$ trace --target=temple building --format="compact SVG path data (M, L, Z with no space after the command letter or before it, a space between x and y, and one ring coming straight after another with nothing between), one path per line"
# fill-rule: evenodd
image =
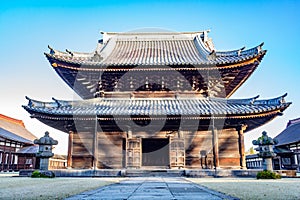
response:
M148 168L185 168L189 169L198 168L226 168L237 169L246 168L244 146L244 133L263 125L282 113L290 104L284 100L285 95L272 99L260 100L258 96L245 99L233 99L229 98L250 76L259 65L266 53L262 48L263 44L249 49L242 48L230 51L219 51L215 49L212 39L208 37L208 31L178 33L166 32L140 32L120 33L102 32L103 38L99 40L95 51L91 53L80 53L67 50L63 52L54 49L49 46L50 53L44 53L56 73L83 99L74 101L59 100L54 98L52 102L42 102L28 98L28 105L23 106L31 116L50 126L69 134L68 159L68 166L76 169L131 168L143 169Z

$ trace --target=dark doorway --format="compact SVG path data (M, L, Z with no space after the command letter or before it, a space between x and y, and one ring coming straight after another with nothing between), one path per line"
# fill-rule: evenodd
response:
M126 138L123 138L122 143L122 167L125 168L126 166Z
M142 165L145 166L168 166L169 164L169 140L168 138L166 139L142 139Z

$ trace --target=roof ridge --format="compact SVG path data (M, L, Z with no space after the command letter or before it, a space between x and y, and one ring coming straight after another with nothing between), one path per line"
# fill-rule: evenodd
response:
M136 31L128 32L110 32L100 31L101 34L105 34L118 35L157 35L159 34L164 35L181 34L200 34L206 32L210 32L209 28L208 30L198 31L186 31L182 32L170 31L153 31L135 32Z
M4 120L8 122L16 124L25 128L25 125L23 121L18 119L13 118L2 114L0 114L0 119Z
M296 118L288 121L286 128L287 128L292 125L300 123L300 117L298 118Z

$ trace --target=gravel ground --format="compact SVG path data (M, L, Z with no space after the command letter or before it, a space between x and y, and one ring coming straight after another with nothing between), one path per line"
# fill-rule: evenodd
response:
M57 178L51 179L43 178L11 177L16 174L0 174L0 199L62 199L86 191L95 189L105 185L115 183L125 179L123 178ZM300 178L286 178L278 180L257 180L253 178L188 178L188 180L214 190L242 199L300 199Z
M2 175L0 175L0 199L63 199L70 196L89 190L95 189L105 185L118 182L121 179L115 178L55 178L51 179L45 178L39 178L17 177L13 177Z
M300 178L285 178L277 180L259 180L251 178L188 178L188 180L206 187L220 192L235 197L242 199L273 199L271 200L280 199L300 199Z

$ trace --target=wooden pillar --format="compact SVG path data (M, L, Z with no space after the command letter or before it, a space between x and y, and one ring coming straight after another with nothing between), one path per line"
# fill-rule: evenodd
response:
M72 168L72 161L73 145L73 136L74 132L73 131L69 131L68 144L67 160L67 168Z
M2 171L3 167L3 160L4 154L3 156L4 152L0 152L0 173Z
M240 168L242 169L246 169L246 162L245 155L244 138L244 130L248 127L245 125L239 125L236 129L238 132L238 144L239 148L240 162Z
M93 145L93 161L92 165L94 170L96 170L98 165L98 132L97 128L98 124L98 119L96 115L95 124L94 130Z
M212 138L213 154L213 161L214 167L215 169L219 168L219 149L218 134L217 130L213 125L212 128Z
M299 151L298 147L299 143L296 143L296 153L297 151L296 156L297 163L298 167L297 165L297 170L300 171L300 165L299 161L300 163L299 156Z

